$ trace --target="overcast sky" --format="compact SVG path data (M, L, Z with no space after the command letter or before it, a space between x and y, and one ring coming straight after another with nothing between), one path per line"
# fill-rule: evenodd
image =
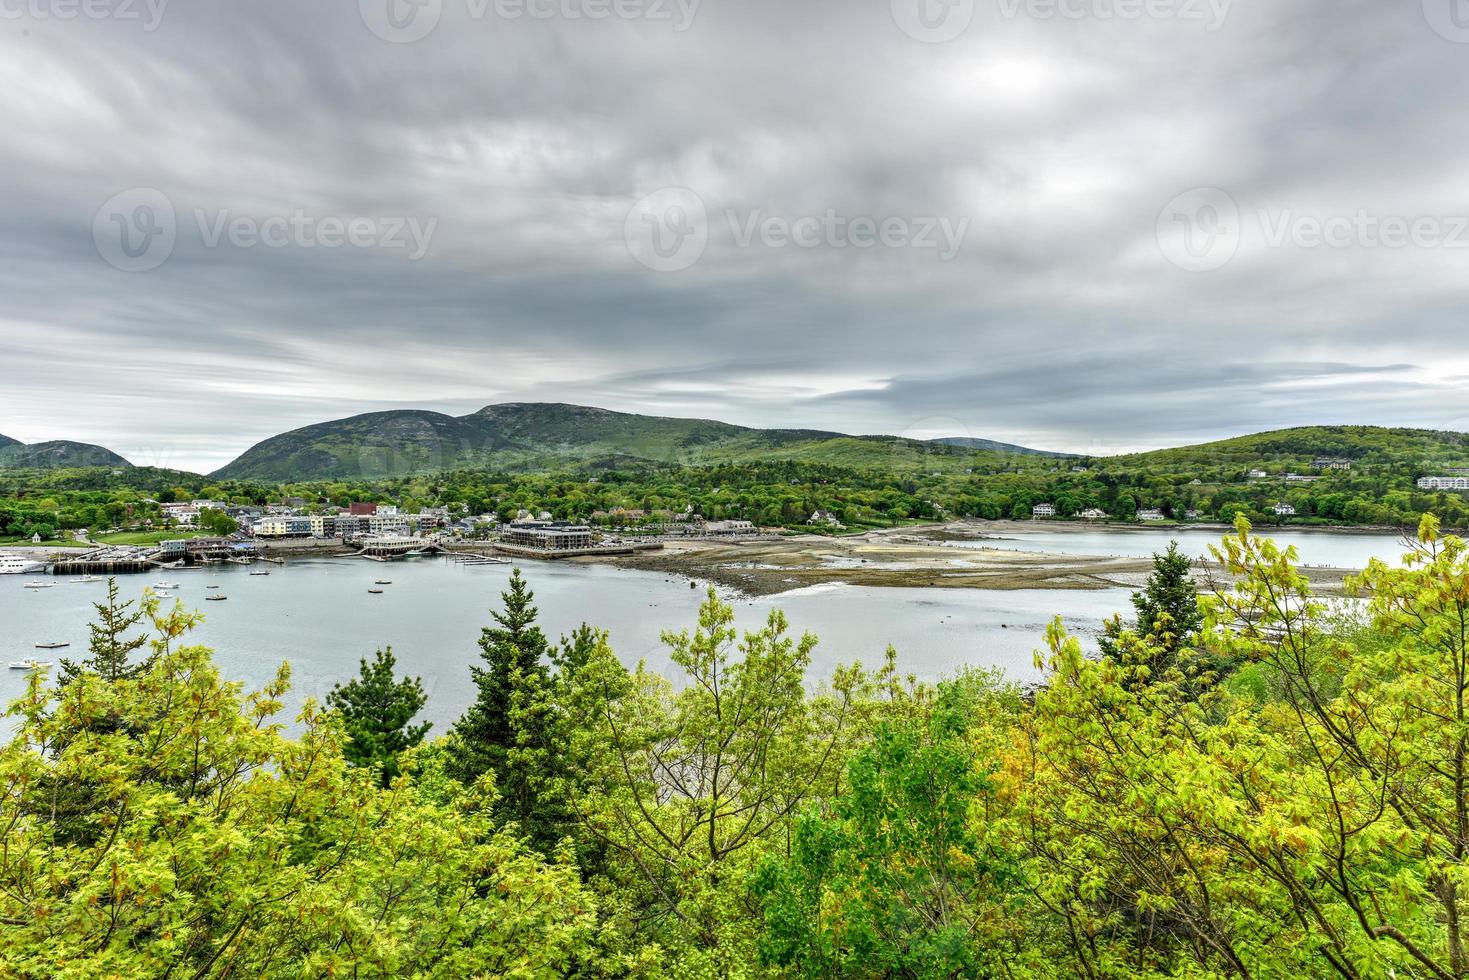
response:
M210 470L279 430L365 411L412 406L462 414L499 400L553 400L744 423L928 436L969 434L1060 450L1100 453L1176 444L1296 424L1345 422L1469 429L1469 180L1469 17L1456 18L1453 0L679 0L0 0L0 432L29 442L62 437L108 445L138 463Z

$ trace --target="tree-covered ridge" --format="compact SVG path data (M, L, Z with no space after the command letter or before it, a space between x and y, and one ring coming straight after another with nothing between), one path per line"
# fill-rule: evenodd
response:
M663 464L702 465L776 458L850 465L880 465L900 471L928 465L932 459L946 460L951 467L972 453L958 447L888 436L854 436L810 429L757 429L712 420L650 416L554 403L495 404L460 418L427 411L379 412L307 426L264 440L212 475L218 479L258 479L284 481L330 478L384 478L473 467L542 472L611 457Z
M208 650L188 641L197 616L147 601L143 619L109 599L90 655L54 690L38 676L9 713L15 736L0 752L0 964L14 977L600 977L1466 977L1465 889L1469 847L1469 548L1428 516L1401 568L1375 563L1355 582L1362 604L1318 601L1293 559L1243 522L1214 549L1229 574L1203 593L1168 554L1137 602L1138 622L1111 628L1108 653L1091 655L1056 622L1045 636L1046 681L1025 693L990 673L967 671L934 686L852 666L821 683L807 674L814 637L796 637L777 611L761 629L737 634L729 607L710 594L693 629L669 633L671 676L621 664L603 634L585 628L556 648L539 633L527 584L513 583L485 637L479 701L453 733L414 748L416 685L394 678L390 657L369 661L342 714L307 702L288 737L278 715L290 668L256 693L220 679ZM384 751L393 732L404 734L389 764Z
M100 446L62 440L28 445L0 436L0 469L17 470L49 470L94 467L129 467L133 465L121 456Z

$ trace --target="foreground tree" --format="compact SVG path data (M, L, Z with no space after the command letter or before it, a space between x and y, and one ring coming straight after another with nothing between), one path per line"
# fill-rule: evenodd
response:
M934 702L917 717L879 724L872 744L858 751L849 765L849 783L828 814L814 806L797 821L790 852L766 857L752 883L762 902L765 930L759 944L762 961L795 975L814 978L858 976L929 977L1014 975L1033 953L1026 953L1026 931L1040 932L1034 919L1023 924L1005 913L1015 905L1020 864L1017 854L1001 839L991 818L1003 809L993 775L1021 708L1019 692L990 675L973 673L940 685Z
M442 775L443 752L427 748L415 768L422 775L400 779L389 791L345 761L340 717L307 704L299 716L300 737L286 738L276 717L287 689L288 669L262 690L245 696L239 685L221 682L207 648L175 644L189 622L178 613L156 617L159 656L144 674L110 683L84 672L64 698L52 699L38 676L8 717L17 733L0 754L0 974L27 980L73 977L309 978L337 976L368 978L559 977L588 958L595 906L572 868L546 863L493 823L487 783L467 790ZM81 819L95 831L80 840L60 840L46 787L76 779L88 780L100 789ZM96 716L125 719L115 731L95 735L87 722Z
M835 784L851 734L848 725L860 671L840 671L830 692L808 699L804 681L816 639L808 634L797 641L788 636L785 616L775 610L761 630L737 638L732 607L719 601L711 587L694 633L665 633L671 661L686 681L677 687L642 665L629 677L604 646L586 671L604 690L596 703L602 715L588 737L603 748L595 773L598 792L589 803L588 826L609 849L610 877L637 907L635 927L655 941L674 948L691 975L701 970L724 974L744 969L753 958L756 909L746 887L748 875L774 841L783 839L797 810Z
M1466 856L1469 852L1469 649L1469 553L1459 538L1440 538L1436 520L1424 518L1417 549L1396 569L1375 561L1357 584L1371 597L1361 625L1312 595L1290 552L1254 536L1245 520L1215 553L1235 581L1229 589L1206 599L1205 635L1224 652L1247 665L1232 682L1196 699L1177 679L1137 684L1148 650L1096 663L1056 624L1049 636L1054 677L1038 697L1025 753L1015 756L1008 775L1019 803L1015 818L1029 845L1028 873L1037 899L1063 922L1077 973L1094 976L1146 973L1322 977L1462 977L1469 974L1463 927ZM1153 641L1133 635L1123 642L1145 646Z
M400 774L400 758L405 751L419 745L432 723L411 724L412 720L428 701L419 678L396 678L393 651L389 648L377 651L371 665L365 658L360 661L359 676L344 685L336 685L327 697L328 704L340 712L347 737L343 755L352 765L377 769L384 787Z

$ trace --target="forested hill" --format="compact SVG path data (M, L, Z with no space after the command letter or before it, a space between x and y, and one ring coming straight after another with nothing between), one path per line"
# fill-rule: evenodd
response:
M1239 466L1271 468L1267 463L1302 471L1309 469L1315 460L1323 458L1341 459L1361 464L1383 466L1398 464L1427 465L1438 463L1465 465L1469 458L1469 434L1462 432L1368 426L1311 426L1268 431L1207 443L1108 458L1110 464L1148 466L1191 465Z
M8 437L0 436L0 469L52 470L91 467L125 468L132 465L121 456L101 446L62 440L27 445Z
M459 418L436 412L408 410L374 413L304 427L269 438L212 475L221 479L302 480L330 478L376 478L477 467L526 470L559 468L600 459L616 458L685 465L700 465L780 459L902 471L946 466L956 469L971 449L889 436L853 436L812 429L755 429L712 420L650 416L556 403L510 403L489 406Z

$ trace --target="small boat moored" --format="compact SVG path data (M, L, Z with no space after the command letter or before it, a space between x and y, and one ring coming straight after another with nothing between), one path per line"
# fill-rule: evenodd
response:
M377 585L385 585L392 584L392 580L376 580L375 583Z
M371 588L366 591L371 594L383 594L384 590L379 588Z
M39 642L34 644L35 648L40 649L58 649L70 646L69 642L52 641L54 642Z
M216 594L214 595L206 596L204 601L225 601L228 597L222 594Z
M9 669L34 671L48 669L52 666L51 662L32 659L23 661L13 661L9 663Z

